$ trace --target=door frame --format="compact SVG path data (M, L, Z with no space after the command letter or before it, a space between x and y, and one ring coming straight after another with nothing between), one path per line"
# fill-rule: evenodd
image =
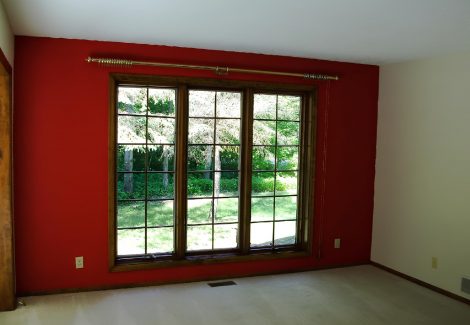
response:
M12 78L12 68L0 48L0 311L12 310L16 308L15 283L14 248L14 232L13 209L13 133Z

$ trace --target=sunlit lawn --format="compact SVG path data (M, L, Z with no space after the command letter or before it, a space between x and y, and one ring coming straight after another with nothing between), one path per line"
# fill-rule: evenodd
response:
M261 223L252 224L251 239L252 246L266 246L272 242L273 224L273 217L277 221L289 219L296 219L297 204L296 197L275 197L276 212L274 217L274 198L265 198L259 197L252 199L252 221L265 221ZM173 200L149 202L147 208L147 223L148 227L157 226L168 226L163 228L147 229L147 247L148 253L156 253L171 252L173 248ZM187 245L189 250L212 249L212 225L206 225L212 223L212 203L210 199L189 199L187 221L188 226ZM214 248L232 248L237 247L238 219L238 198L221 198L216 201L214 208ZM130 229L128 230L118 230L118 255L135 254L143 254L145 249L145 229ZM145 221L144 202L118 203L118 228L131 227L145 227ZM275 244L292 244L295 236L295 221L275 222ZM232 223L223 225L219 223Z

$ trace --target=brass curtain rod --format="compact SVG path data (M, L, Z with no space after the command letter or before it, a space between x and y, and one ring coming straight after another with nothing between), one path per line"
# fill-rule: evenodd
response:
M138 61L121 59L107 58L98 58L88 57L85 61L89 63L96 63L106 65L112 65L128 67L135 66L148 66L157 67L180 68L200 70L208 70L220 75L226 75L230 72L270 75L294 77L298 77L307 79L322 80L338 80L339 76L313 73L297 73L262 70L235 68L212 66L166 63L158 62Z

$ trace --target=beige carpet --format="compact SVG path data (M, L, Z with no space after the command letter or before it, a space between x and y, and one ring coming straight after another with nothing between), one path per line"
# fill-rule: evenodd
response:
M204 282L152 287L33 297L23 298L27 305L12 312L0 313L0 324L42 324L46 325L65 324L104 324L108 325L157 324L171 325L176 324L206 325L239 324L298 324L321 325L358 324L362 325L377 324L402 325L409 324L470 325L470 307L369 265L361 266L290 274L234 279L238 285L212 288Z

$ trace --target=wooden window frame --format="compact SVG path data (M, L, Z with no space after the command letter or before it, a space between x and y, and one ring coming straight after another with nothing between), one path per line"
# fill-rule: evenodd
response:
M109 91L110 95L109 108L108 181L108 246L109 270L113 272L179 266L185 265L285 258L312 256L312 242L315 154L316 100L317 90L314 85L307 85L245 81L140 75L118 74L112 73L109 80ZM117 257L116 186L117 113L117 90L120 85L133 85L143 87L167 87L176 89L176 132L175 155L175 211L175 255L155 258L148 257L136 258ZM185 252L186 243L187 181L186 165L187 161L186 149L187 145L188 109L188 94L190 89L226 91L240 91L242 95L240 161L239 226L240 244L238 248L231 251ZM293 95L302 96L302 103L300 123L300 154L302 158L298 167L299 189L298 194L297 243L288 247L272 248L250 248L251 182L252 159L251 155L252 145L253 101L254 93Z

